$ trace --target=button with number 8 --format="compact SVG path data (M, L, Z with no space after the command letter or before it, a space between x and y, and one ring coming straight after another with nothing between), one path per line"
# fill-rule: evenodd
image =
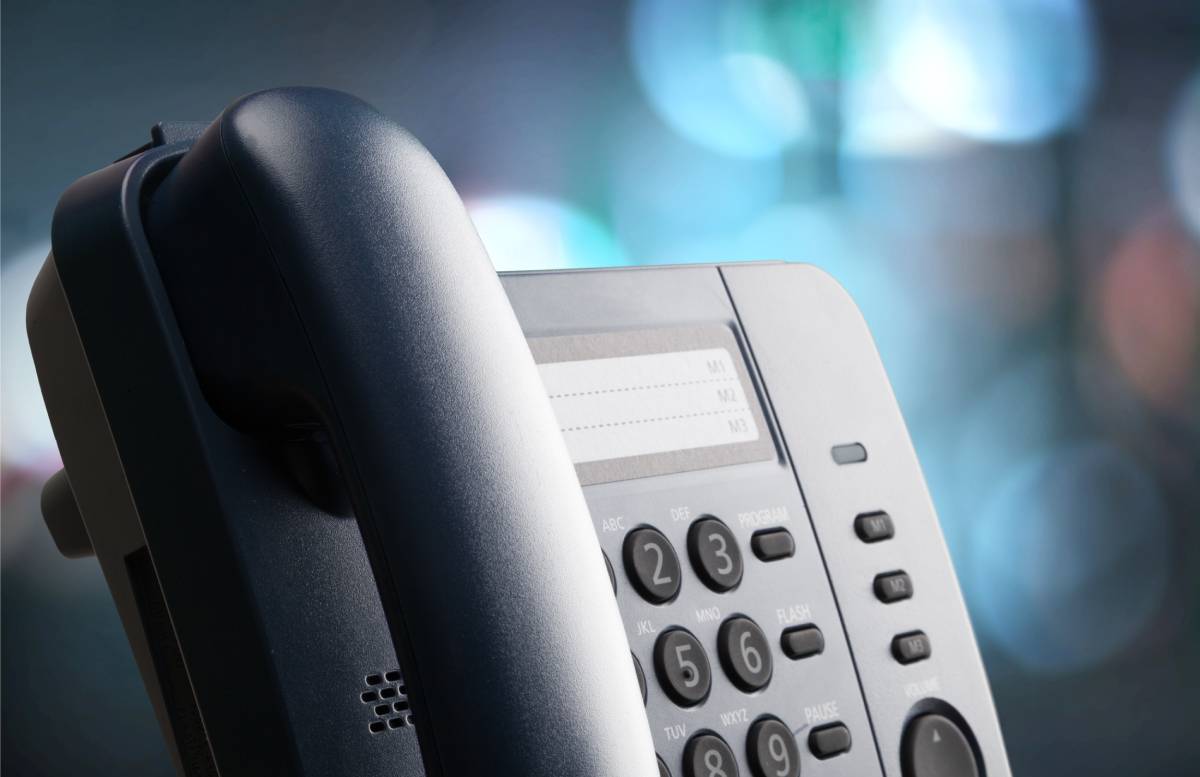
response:
M680 706L690 707L699 704L707 697L711 687L711 672L709 663L701 643L687 630L676 628L662 633L655 643L654 654L655 671L665 692Z
M686 745L683 759L684 777L738 777L739 772L733 752L722 738L712 732L702 732L692 737Z
M736 538L727 526L717 518L706 516L691 525L688 535L688 554L697 574L710 589L719 592L729 591L741 582L743 571L743 562Z
M800 758L799 749L792 733L784 723L776 718L769 717L760 719L751 726L747 741L747 754L754 777L797 777L800 773Z
M720 661L731 681L743 691L752 692L765 687L771 679L773 668L770 644L761 628L752 620L743 616L735 616L725 621L720 628L717 639Z
M624 541L623 556L626 571L635 587L644 598L655 604L662 604L674 599L680 590L681 573L679 561L671 542L655 528L641 527L629 533Z

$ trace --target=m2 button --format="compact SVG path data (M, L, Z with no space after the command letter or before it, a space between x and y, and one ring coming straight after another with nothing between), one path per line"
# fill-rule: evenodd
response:
M814 729L810 734L808 740L809 748L818 759L824 760L848 751L851 747L852 741L850 731L844 724L836 723Z
M881 511L859 514L855 519L854 525L857 536L865 543L873 543L889 539L894 536L894 524L889 514Z
M683 629L675 628L662 633L656 641L654 649L654 664L659 681L667 695L680 706L691 707L703 702L708 696L711 686L711 669L702 645L691 633Z
M795 543L789 531L783 528L759 531L751 537L751 547L755 555L762 561L773 561L793 556L795 550Z
M895 636L892 642L891 650L894 657L901 664L911 664L929 658L931 654L931 645L928 637L923 631L915 631Z
M674 549L668 539L656 529L645 527L630 532L625 539L623 550L623 558L627 574L635 587L644 598L654 604L662 604L674 599L680 590L681 572L679 561Z
M739 777L739 771L733 752L725 741L716 734L705 732L693 736L686 745L683 758L684 777Z
M873 589L878 600L886 604L897 602L911 598L913 594L912 582L908 574L902 571L879 574L874 579Z

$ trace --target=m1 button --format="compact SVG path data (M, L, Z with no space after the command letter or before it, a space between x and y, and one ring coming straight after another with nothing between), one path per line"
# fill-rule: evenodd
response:
M889 539L894 536L894 524L889 514L881 511L859 514L855 519L855 531L860 540L867 543L873 543Z
M781 646L784 653L790 659L796 660L823 653L825 642L821 630L816 625L806 625L788 629L783 632L781 639Z
M929 658L931 654L931 645L928 637L923 631L915 631L895 636L892 642L891 651L896 660L902 664L909 664Z
M879 601L888 604L911 598L913 594L912 582L908 574L901 571L879 574L874 579L874 592Z
M756 532L751 539L751 548L755 555L762 561L772 561L793 556L795 549L795 543L788 529L780 528Z
M818 759L824 760L848 751L851 747L852 742L849 729L843 724L837 723L815 729L810 733L808 741L809 748Z

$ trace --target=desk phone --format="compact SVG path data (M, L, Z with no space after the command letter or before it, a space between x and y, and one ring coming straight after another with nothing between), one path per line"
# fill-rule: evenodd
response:
M72 185L55 211L52 249L28 302L28 332L64 467L43 490L44 519L63 553L98 557L178 772L183 775L519 775L531 777L1007 777L1010 773L981 658L913 448L866 325L850 297L813 266L771 263L495 274L453 186L417 140L357 99L326 89L271 89L236 101L212 125L158 124L148 145Z

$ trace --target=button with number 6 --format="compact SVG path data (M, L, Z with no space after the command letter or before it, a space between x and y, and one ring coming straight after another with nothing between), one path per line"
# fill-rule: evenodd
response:
M747 741L747 754L754 777L797 777L800 773L800 758L799 749L792 733L784 723L777 718L765 717L756 721L750 729Z
M690 560L697 574L710 589L719 592L729 591L741 582L743 571L743 563L736 539L731 530L719 519L710 516L706 516L693 523L689 530L687 543Z
M658 678L665 692L680 706L690 707L699 704L707 697L711 687L711 669L702 645L691 633L683 629L675 628L662 633L656 641L654 649L654 663Z
M725 741L719 736L710 732L702 732L692 737L686 745L683 758L684 777L738 777L739 771L733 753Z
M669 540L658 529L643 527L630 532L626 537L623 549L623 558L627 574L634 586L645 599L657 605L673 600L680 590L681 572L678 558Z
M761 628L752 620L743 616L734 616L725 621L720 628L717 639L719 656L722 665L732 682L743 691L752 692L765 687L771 679L773 668L770 644Z

